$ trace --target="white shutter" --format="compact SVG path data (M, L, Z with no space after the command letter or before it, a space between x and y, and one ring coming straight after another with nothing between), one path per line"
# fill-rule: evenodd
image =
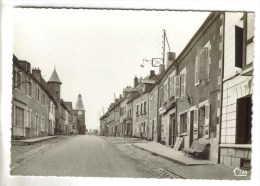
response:
M29 114L28 123L28 127L31 128L31 119L32 115L31 117L32 110L30 109L29 109Z
M199 47L198 49L199 65L199 80L203 80L207 79L208 59L208 48L206 47Z
M175 92L176 98L179 98L180 96L180 76L176 76L175 79Z
M25 119L24 118L25 127L28 127L28 109L24 109L24 117Z
M198 139L198 115L199 111L198 113L198 108L195 108L194 111L194 122L193 131L197 132L193 134L194 136L193 135L194 139Z
M195 63L195 85L199 85L199 65L198 56L196 56Z
M210 116L210 104L206 104L205 107L205 120L204 135L207 137L205 138L209 138L209 130Z

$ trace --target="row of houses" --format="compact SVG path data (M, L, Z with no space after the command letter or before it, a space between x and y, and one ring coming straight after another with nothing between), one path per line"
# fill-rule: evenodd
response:
M123 90L123 94L110 105L107 112L100 119L100 134L107 136L118 136L143 138L161 143L171 147L178 151L184 148L189 148L194 140L201 139L207 141L210 145L207 159L213 162L222 164L229 167L238 167L246 169L250 169L251 155L251 135L252 95L254 28L254 13L248 12L212 12L194 35L180 54L175 59L175 53L171 52L167 52L167 64L160 64L158 74L151 70L149 75L143 79L135 77L133 87L128 86Z
M55 68L48 82L45 81L42 76L40 68L35 68L31 69L31 65L28 61L19 60L14 54L13 59L13 88L12 111L12 140L40 137L51 135L56 135L60 134L64 135L77 134L85 134L85 110L82 101L81 95L78 95L78 99L74 109L72 106L72 102L65 101L60 97L61 91L61 83Z

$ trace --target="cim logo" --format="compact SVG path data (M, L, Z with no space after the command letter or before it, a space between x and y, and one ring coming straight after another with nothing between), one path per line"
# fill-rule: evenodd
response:
M233 170L235 176L247 176L247 171L245 170L243 170L238 167Z

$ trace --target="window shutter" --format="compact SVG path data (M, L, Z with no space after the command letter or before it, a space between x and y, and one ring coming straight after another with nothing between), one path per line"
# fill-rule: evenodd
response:
M175 92L176 98L179 98L180 96L180 76L176 76L175 79Z
M28 127L31 128L31 112L32 112L30 108L29 110L29 114L28 123Z
M24 113L25 121L24 119L25 124L25 127L28 127L28 109L26 109L25 108Z
M16 125L17 125L16 121L17 117L16 112L16 106L13 107L14 110L13 111L14 116L13 119L14 117L13 124Z
M194 111L194 124L193 131L197 132L192 135L194 135L194 139L198 139L198 108L195 108Z
M243 28L241 28L237 26L235 26L235 67L237 67L242 68L243 60Z
M174 81L175 79L173 75L171 79L172 81L172 96L175 96L175 88L174 83L175 85Z
M172 94L171 96L171 77L168 77L168 99L171 98Z
M199 66L199 80L203 80L207 79L207 73L208 57L208 48L204 47L199 47L201 48L198 48Z
M199 65L198 56L196 56L195 63L195 85L198 85L199 83Z
M210 116L210 104L206 104L205 107L205 122L204 135L207 137L205 138L209 138L209 130Z
M164 101L166 102L168 99L168 88L167 90L168 86L167 88L168 83L167 79L164 84L164 90L165 88L164 93L165 95L164 99L165 97Z
M186 85L185 80L186 82L185 78L186 80L185 73L182 73L180 76L180 80L181 84L180 82L181 86L180 84L181 88L180 86L181 90L180 93L181 91L181 96L183 96L184 95L186 90L185 91Z

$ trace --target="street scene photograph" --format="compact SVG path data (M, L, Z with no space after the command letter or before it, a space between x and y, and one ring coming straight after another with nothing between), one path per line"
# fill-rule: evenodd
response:
M11 149L10 176L38 176L130 178L187 179L204 180L251 180L252 164L252 109L254 58L254 43L255 13L248 11L231 12L227 11L141 10L69 8L50 8L16 7L13 11L13 46L12 67L11 134L10 139Z

